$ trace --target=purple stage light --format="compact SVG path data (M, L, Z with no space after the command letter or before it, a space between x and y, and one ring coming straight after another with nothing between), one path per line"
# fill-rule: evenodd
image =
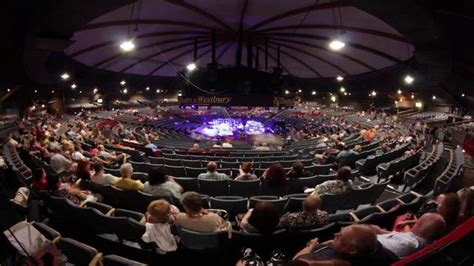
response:
M265 128L261 122L253 120L248 120L244 121L240 119L220 119L222 118L212 120L201 126L196 128L195 132L205 135L212 138L215 137L226 137L241 134L239 133L243 132L248 135L262 134L273 130Z

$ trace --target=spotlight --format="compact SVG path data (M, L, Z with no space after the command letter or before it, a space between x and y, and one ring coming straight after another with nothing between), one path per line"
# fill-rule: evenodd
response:
M316 95L316 91L312 91L312 95Z
M340 82L345 79L341 76L339 74L336 79L338 79L336 80Z
M80 93L81 94L82 94L82 90L78 92Z
M341 41L336 39L336 40L331 41L329 44L329 48L335 51L341 50L344 46L345 48L345 43Z
M344 95L347 96L349 94L346 92L344 92Z
M9 87L7 90L7 92L10 92L11 91Z
M43 108L45 108L45 105L43 104L40 106Z
M181 97L182 95L182 93L178 93L178 97Z
M126 88L124 88L123 91L124 94L127 94L128 93L128 89Z
M67 72L64 72L61 76L61 77L63 80L67 80L71 77L70 76Z
M290 93L289 90L285 90L285 94L289 94Z
M39 92L35 89L34 92L35 93Z
M460 95L463 97L465 97L465 94L463 93Z
M336 102L336 97L335 96L331 96L331 98L330 98L332 102Z
M395 99L395 105L399 104L398 103L397 99L396 101Z
M77 86L74 82L71 86L72 89L75 89Z
M414 99L415 97L415 95L413 93L411 96L411 99Z
M378 93L374 90L373 90L370 95L373 97L375 97L377 94Z
M303 91L300 89L299 88L298 93L301 93Z
M127 81L123 80L120 82L120 86L121 84L122 86L126 84L126 82Z
M98 91L98 89L96 88L93 89L93 94L96 94Z
M401 92L400 88L397 92L398 94L402 94L402 90Z
M412 76L408 75L406 75L404 79L405 83L407 84L411 84L414 80L414 78Z
M30 108L33 110L37 109L36 108L36 106L34 105Z
M51 93L54 94L56 92L53 90L51 90Z
M197 66L196 65L195 63L191 63L186 66L186 67L189 72L191 72L195 70Z
M437 97L434 95L432 97L433 100L436 100Z
M120 47L124 52L128 52L134 49L135 47L135 43L134 45L133 40L127 40L123 41L120 45Z
M159 93L161 91L158 89L157 88L156 93Z
M150 89L150 87L146 87L146 91L149 91Z
M344 87L341 87L340 90L340 92L345 92L346 91Z

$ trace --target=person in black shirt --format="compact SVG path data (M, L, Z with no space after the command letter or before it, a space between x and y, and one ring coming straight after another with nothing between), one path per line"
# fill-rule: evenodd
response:
M289 178L295 178L308 177L312 175L312 174L304 170L304 166L302 162L300 161L295 161L293 164L291 169L287 172L286 177Z

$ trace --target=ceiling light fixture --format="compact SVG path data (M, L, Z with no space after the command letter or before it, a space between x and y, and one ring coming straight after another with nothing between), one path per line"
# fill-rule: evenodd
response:
M433 100L436 100L437 98L434 94L432 97Z
M126 82L127 81L123 80L120 82L120 86L121 84L122 86L126 84Z
M413 93L411 96L411 99L414 99L415 97L415 95Z
M71 77L70 76L67 72L64 72L61 76L61 77L63 80L67 80Z
M71 86L72 89L75 89L77 86L74 82Z
M146 91L149 91L150 89L150 87L146 87Z
M414 80L414 78L412 76L408 75L406 75L404 79L405 83L408 84L412 84Z
M124 41L120 44L120 48L125 52L127 52L132 51L135 47L135 43L134 45L133 40L126 40Z
M344 78L342 76L338 75L336 79L336 80L340 82L344 80Z
M124 88L123 91L124 94L127 94L128 93L128 89L126 88Z
M186 67L189 72L190 72L194 71L197 67L195 63L191 63L186 66Z
M343 42L337 39L333 40L329 43L329 48L333 50L334 51L338 51L345 47L346 44Z
M398 94L402 94L402 92L399 88L397 92Z
M465 94L463 93L460 95L463 97L465 97Z
M312 91L312 95L316 95L316 91Z
M289 94L290 93L289 90L285 90L285 94Z
M374 89L371 93L371 96L374 97L378 94L377 93Z
M336 96L331 96L331 98L330 98L332 102L336 102Z
M340 90L340 92L345 92L346 91L344 87L341 87Z

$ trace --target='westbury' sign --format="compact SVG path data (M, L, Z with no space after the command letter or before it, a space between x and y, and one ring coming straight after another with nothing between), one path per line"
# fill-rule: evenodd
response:
M237 96L239 97L231 96L200 96L196 97L179 97L178 101L180 105L217 105L240 106L294 106L295 100L291 98L280 97L250 96Z

